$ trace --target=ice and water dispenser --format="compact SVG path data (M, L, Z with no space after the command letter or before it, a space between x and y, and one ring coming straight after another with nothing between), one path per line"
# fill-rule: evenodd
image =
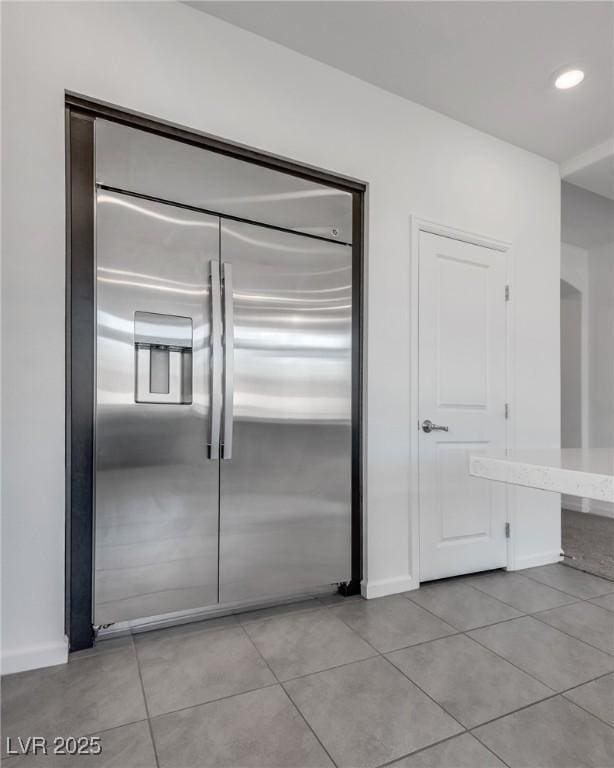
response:
M137 311L134 315L134 334L136 373L135 380L135 402L140 403L192 404L192 363L193 333L192 318L186 317Z

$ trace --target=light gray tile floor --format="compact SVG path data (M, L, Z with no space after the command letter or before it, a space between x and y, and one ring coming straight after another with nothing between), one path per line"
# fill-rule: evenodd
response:
M376 651L331 612L324 607L320 610L272 617L259 622L255 621L249 622L244 628L256 647L279 680L284 680L367 658L376 655Z
M277 680L241 626L216 631L188 632L184 634L167 636L164 631L153 634L143 633L137 639L137 654L149 711L151 716L173 711L273 684Z
M614 657L537 620L529 615L511 621L475 630L468 633L470 637L522 669L528 672L554 690L561 691L593 679L614 670Z
M609 724L614 727L614 674L610 674L566 692L565 696L586 710L595 715Z
M463 631L521 616L521 612L460 580L447 580L443 582L434 582L428 583L418 589L403 594L409 599L431 612L459 630Z
M390 651L456 633L458 630L419 606L401 596L393 596L372 600L355 601L343 606L331 608L331 612L357 632L362 637L381 652Z
M597 648L609 653L614 653L614 613L588 602L579 602L571 605L538 613L536 617L552 626Z
M201 768L232 768L253 766L259 768L301 768L305 766L326 768L333 765L325 751L281 687L276 685L152 719L152 724L160 768L185 768L192 765Z
M89 766L93 768L151 768L157 764L148 720L139 722L121 726L96 734L100 739L101 753L84 755L56 754L17 757L1 762L9 768L79 768Z
M525 570L519 573L563 592L581 599L588 599L614 592L614 582L571 568L563 564L559 563Z
M101 736L103 754L89 757L2 757L2 768L85 766L96 768L199 768L203 766L315 767L392 765L396 768L497 768L504 764L526 768L614 767L614 583L558 564L513 574L499 572L432 583L405 595L374 600L323 598L99 643L93 650L72 655L68 665L6 676L2 681L3 750L8 736Z
M136 657L133 648L114 653L99 653L68 664L4 676L2 680L2 746L4 755L7 745L6 738L40 736L51 739L57 736L81 736L111 729L117 726L145 719L147 716Z
M467 580L468 584L494 597L524 613L531 613L556 607L574 602L576 598L539 582L517 573L498 572L489 574L471 577Z
M474 733L481 741L498 755L512 768L526 768L531 765L540 768L605 768L614 765L614 733L613 729L563 697L559 696L529 707L477 729Z
M388 768L504 768L505 764L469 733L465 733L447 740L441 743L412 754L400 760L390 764Z
M286 682L285 689L310 724L337 765L357 768L380 765L462 731L459 724L383 657L378 657Z
M609 594L604 596L592 599L590 602L601 607L614 612L614 594Z
M552 690L489 650L464 635L457 635L388 654L390 660L423 690L466 727L471 728L551 695Z

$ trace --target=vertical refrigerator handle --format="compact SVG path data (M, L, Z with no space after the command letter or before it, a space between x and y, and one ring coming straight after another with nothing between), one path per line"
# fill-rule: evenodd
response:
M221 458L227 460L232 458L233 416L234 380L234 328L233 305L232 272L232 265L224 262L223 267L224 326L224 362L223 385L224 392L222 450Z
M219 261L212 259L209 263L209 279L211 310L210 346L211 350L210 379L209 437L208 446L208 458L217 461L220 457L220 436L221 404L222 400L220 367L222 350L221 345L221 339L222 329Z

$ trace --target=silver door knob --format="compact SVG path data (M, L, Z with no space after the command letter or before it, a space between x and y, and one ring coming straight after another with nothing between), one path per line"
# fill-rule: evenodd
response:
M427 419L422 422L422 429L425 433L429 433L433 431L443 431L448 432L449 430L448 426L443 426L434 424L431 420Z

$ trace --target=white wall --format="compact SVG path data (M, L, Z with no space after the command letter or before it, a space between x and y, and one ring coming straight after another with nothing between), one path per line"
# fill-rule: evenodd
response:
M594 447L612 447L614 443L614 242L592 250L588 252L590 312L590 398L592 406L591 419L591 440Z
M567 183L562 183L562 234L570 242L563 242L561 253L561 277L582 293L583 355L583 389L585 393L583 417L583 444L593 448L614 447L614 201ZM592 500L580 500L564 497L563 506L614 517L614 505Z
M590 436L591 446L597 448L610 448L614 446L614 242L591 249L588 254L589 294L589 338ZM591 502L590 511L614 518L614 505L605 503Z
M583 298L580 292L564 281L561 282L561 448L582 448L582 443L582 304Z
M232 27L178 3L131 3L3 3L3 178L5 466L3 552L3 654L6 670L61 660L63 653L64 527L64 88L368 181L369 185L367 290L368 310L366 544L366 593L398 592L416 585L409 530L410 372L410 214L513 243L515 264L515 391L513 428L518 446L557 447L560 438L559 361L560 180L554 164L258 37ZM516 566L527 566L557 559L560 548L559 495L519 488L514 519Z
M568 296L567 302L561 299L561 442L562 447L590 447L589 361L589 291L588 254L585 249L563 242L561 249L561 280L578 293L580 331L579 338L573 338L574 313L573 298ZM566 495L562 497L562 507L581 511L590 511L590 500ZM574 361L578 356L575 346L578 342L580 347L579 354L579 382L574 380ZM572 392L579 385L579 404L578 397ZM564 339L568 341L569 345L566 351ZM572 426L575 420L577 426Z
M605 197L569 183L563 180L561 187L561 206L562 210L561 233L563 243L587 250L614 242L614 200Z

